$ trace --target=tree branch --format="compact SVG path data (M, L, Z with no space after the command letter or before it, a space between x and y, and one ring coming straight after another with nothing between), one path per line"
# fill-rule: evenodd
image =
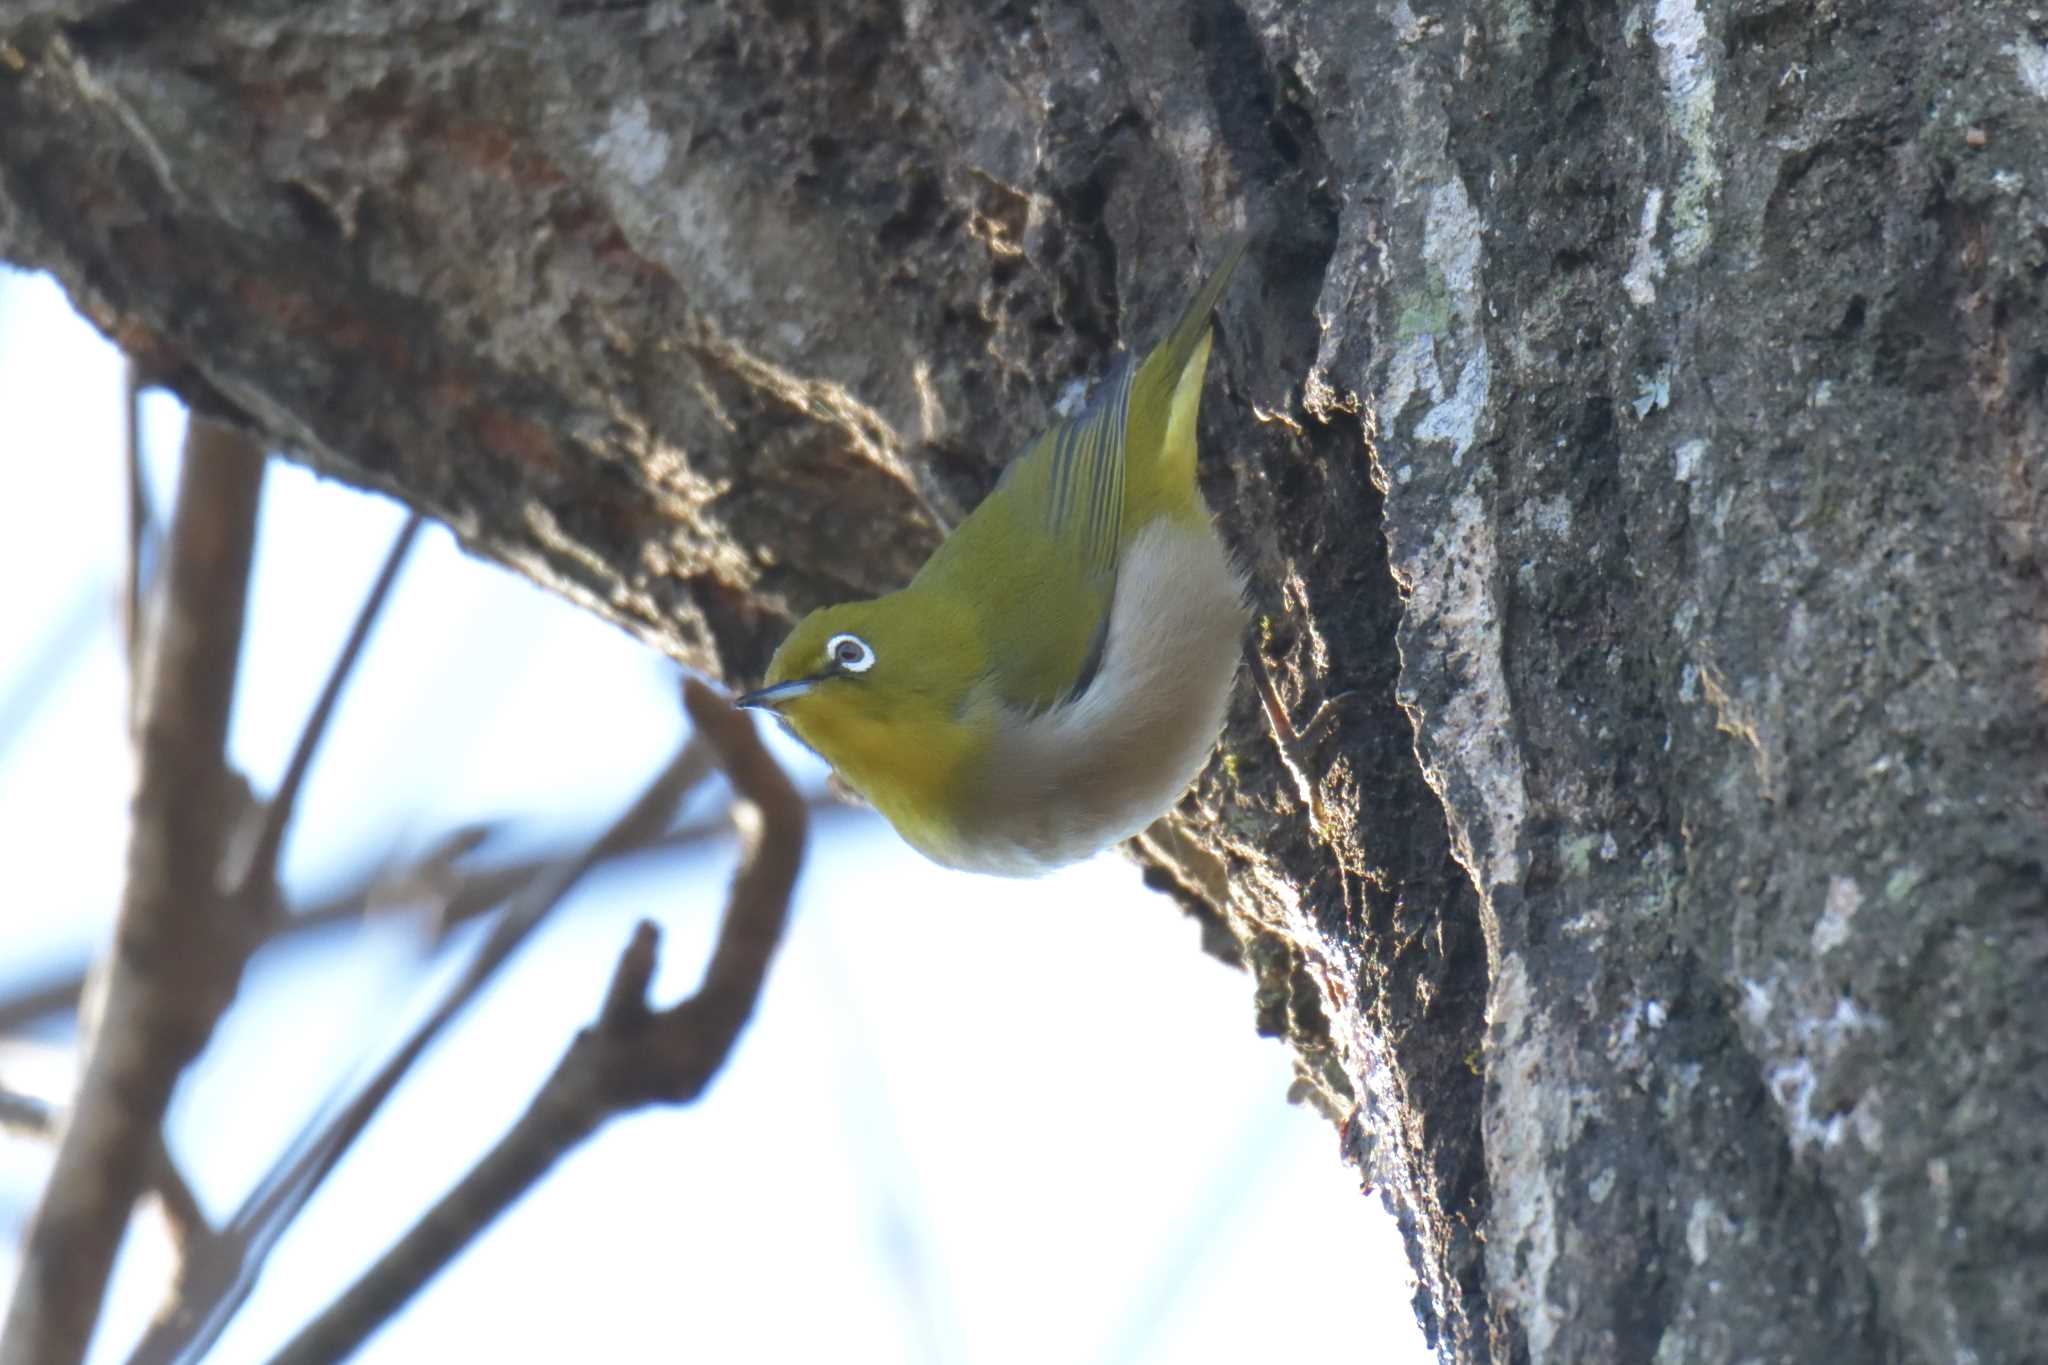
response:
M685 687L686 706L741 796L759 815L733 884L720 934L699 992L668 1010L652 1011L644 998L655 967L659 934L652 922L638 925L615 971L596 1022L579 1034L520 1120L412 1230L278 1355L273 1365L309 1365L345 1357L572 1149L614 1116L651 1102L687 1103L697 1098L720 1068L752 1010L781 937L805 841L805 804L759 742L751 721L694 680Z
M181 1250L197 1238L209 1234L204 1215L191 1188L177 1168L168 1149L159 1138L152 1160L154 1172L150 1183L174 1240ZM37 1097L0 1088L0 1131L27 1139L56 1139L63 1130L63 1115L58 1108Z
M558 848L495 866L461 869L454 865L494 830L490 826L466 826L410 864L394 870L380 866L361 874L358 880L270 923L265 944L299 933L324 929L402 903L429 905L436 918L436 940L455 927L488 913L575 854ZM14 1034L43 1020L73 1012L79 1006L90 964L79 962L52 972L46 978L0 1001L0 1038ZM693 848L729 830L729 820L722 812L715 817L690 821L643 841L618 845L604 856L602 863ZM829 793L821 792L806 801L813 819L854 811Z
M181 1259L214 1236L195 1194L185 1179L159 1130L151 1160L153 1172L150 1185Z
M273 918L268 912L276 903L274 890L278 860L296 808L297 799L344 688L424 523L416 511L403 524L358 612L344 644L303 727L282 779L269 801L246 868L236 880L242 897L260 899L261 919Z
M593 868L627 850L644 846L659 837L683 799L710 772L711 759L694 736L609 829L576 855L533 873L493 927L468 967L436 1007L344 1107L314 1122L261 1180L219 1236L183 1261L174 1297L131 1356L134 1365L195 1359L207 1350L247 1298L272 1247L431 1044L489 982L545 918Z
M137 658L142 641L144 602L148 580L145 563L150 541L150 510L142 468L140 400L143 383L139 365L131 356L124 364L123 399L127 550L122 603L124 652L132 677L138 677ZM131 695L130 704L132 720L134 699Z
M38 1097L0 1088L0 1132L33 1139L55 1137L59 1127L57 1110L51 1105Z
M151 1176L161 1120L179 1073L202 1048L237 985L247 934L222 913L216 878L232 823L244 807L225 757L263 469L263 452L241 433L195 416L190 426L160 605L137 678L138 777L123 904L119 913L106 1002L50 1179L34 1216L0 1344L3 1365L58 1365L83 1358L131 1208Z

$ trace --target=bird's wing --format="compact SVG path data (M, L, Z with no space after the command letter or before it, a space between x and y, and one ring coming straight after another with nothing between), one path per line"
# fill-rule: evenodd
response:
M1135 366L1127 356L1078 416L1056 423L1016 468L1037 458L1045 461L1048 489L1046 521L1053 538L1077 556L1086 575L1113 579L1119 558L1126 468L1126 442L1128 407Z
M1092 680L1105 644L1120 552L1126 467L1126 414L1135 367L1128 358L1102 384L1083 411L1057 422L1013 459L995 489L955 531L921 575L957 582L972 574L973 609L981 619L991 667L988 683L997 699L1033 713L1078 696Z
M1207 524L1195 483L1194 420L1208 348L1210 317L1246 246L1241 237L1227 245L1220 263L1159 346L1142 359L1126 355L1081 412L1057 422L1013 460L995 489L933 556L918 577L932 587L944 583L978 623L989 664L988 691L1010 706L1036 713L1081 696L1093 681L1106 645L1124 538L1158 515Z

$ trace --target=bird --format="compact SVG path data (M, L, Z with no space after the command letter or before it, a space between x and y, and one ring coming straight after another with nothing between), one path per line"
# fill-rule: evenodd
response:
M1216 309L1247 244L1237 237L1168 333L1140 362L1126 352L1080 411L1058 421L1010 461L993 490L954 528L905 587L877 598L824 607L804 616L775 651L761 686L735 703L770 712L926 857L948 867L1003 876L1037 876L1092 855L1139 832L1174 805L1206 764L1225 723L1247 621L1247 582L1216 527L1196 481L1196 425Z

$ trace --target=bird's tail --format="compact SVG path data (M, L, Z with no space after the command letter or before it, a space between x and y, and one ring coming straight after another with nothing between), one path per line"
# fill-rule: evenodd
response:
M1133 496L1145 506L1183 516L1203 516L1195 481L1195 430L1211 335L1210 319L1247 247L1248 236L1240 233L1227 244L1220 262L1187 305L1166 338L1145 358L1131 387L1128 415Z
M1188 303L1169 334L1146 358L1143 368L1147 380L1156 370L1159 382L1169 389L1177 385L1197 349L1208 336L1211 317L1245 251L1249 237L1241 232L1228 242L1221 260L1202 287Z

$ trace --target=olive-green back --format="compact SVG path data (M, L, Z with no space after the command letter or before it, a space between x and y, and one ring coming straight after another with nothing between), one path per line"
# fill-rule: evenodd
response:
M1084 411L1057 422L1012 461L998 485L929 559L906 593L939 593L972 606L997 695L1008 704L1037 711L1084 691L1099 661L1119 564L1131 538L1157 517L1205 517L1195 480L1194 418L1207 356L1211 315L1245 248L1240 237L1183 312L1168 336L1136 366L1128 357L1102 382Z

